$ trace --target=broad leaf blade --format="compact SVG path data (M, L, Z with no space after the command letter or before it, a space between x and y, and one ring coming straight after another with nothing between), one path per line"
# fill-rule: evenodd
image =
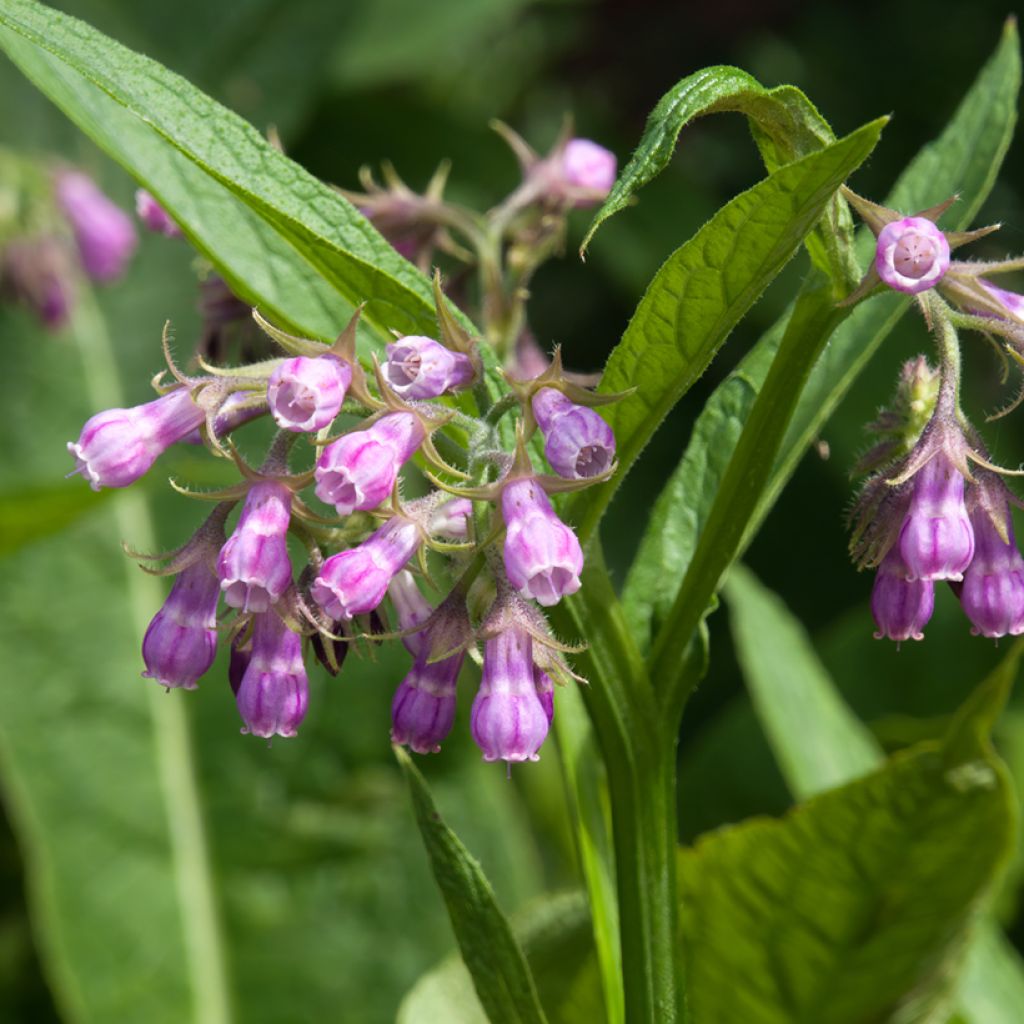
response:
M756 821L709 835L680 856L680 890L686 911L682 923L688 943L690 997L696 1018L708 1024L780 1024L784 1021L813 1021L817 1024L861 1024L865 1020L923 1024L951 1011L953 980L966 935L1012 844L1013 810L1006 773L984 738L987 719L1006 692L999 680L968 706L943 745L922 745L865 778L807 801L782 821Z
M395 752L408 781L416 817L436 881L443 894L463 960L472 977L477 994L491 1024L544 1024L545 1017L530 968L507 920L497 905L492 889L479 864L440 817L423 777L403 749L396 747Z
M243 297L267 302L273 313L310 332L330 336L343 325L346 312L359 302L368 301L367 318L377 324L407 331L435 329L429 284L347 201L274 148L247 123L162 66L121 46L83 23L28 0L4 0L0 5L0 45L29 78L107 151L162 200L200 250L209 256Z
M835 138L828 124L804 94L797 88L787 85L767 90L746 72L732 66L716 66L703 69L683 79L664 95L650 115L640 143L591 223L581 247L584 251L603 222L628 205L637 191L659 174L671 159L679 133L693 119L711 113L729 111L743 113L748 117L767 166L771 170L831 143Z
M685 454L659 497L623 590L623 602L644 643L652 623L664 621L695 550L735 447L780 344L791 312L787 312L716 390L698 418ZM993 58L985 66L941 137L921 150L885 201L903 209L919 209L960 188L965 199L947 214L949 227L966 227L990 191L1014 130L1020 70L1016 31L1011 22ZM745 537L748 543L808 446L866 363L908 306L896 296L880 296L858 306L835 333L810 374ZM869 236L861 236L861 256L871 245Z
M723 207L691 240L674 252L655 276L620 341L608 359L599 390L612 393L635 387L633 394L607 408L606 417L616 435L619 469L612 481L577 496L570 506L584 536L591 534L613 493L667 413L702 374L730 332L800 246L840 184L871 152L886 121L869 123L833 145L782 168Z

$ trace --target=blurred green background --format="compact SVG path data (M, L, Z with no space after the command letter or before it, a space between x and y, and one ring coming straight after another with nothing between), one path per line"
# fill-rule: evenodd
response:
M862 194L879 198L922 144L937 135L998 38L1006 7L976 3L809 5L785 1L704 3L487 0L237 0L232 5L88 0L55 5L167 64L261 127L274 124L289 154L326 180L352 188L360 165L390 159L410 185L422 188L440 159L452 158L451 197L484 207L516 185L516 164L487 122L497 116L544 149L570 110L579 131L627 158L654 103L676 80L706 64L737 63L769 85L790 81L804 89L840 135L880 113L895 114L877 151L852 184ZM125 935L124 901L161 899L175 879L159 855L161 836L139 833L135 811L173 793L161 716L139 674L138 632L159 605L164 586L141 578L118 552L118 540L145 543L144 510L123 495L92 496L78 480L65 482L66 444L93 410L88 391L121 386L130 401L145 400L149 375L160 368L159 331L170 318L184 352L199 329L191 255L183 244L147 235L127 278L98 297L122 384L90 381L71 338L44 334L24 312L0 307L5 425L0 461L0 739L5 820L0 823L0 1021L77 1021L84 998L65 963L82 943L109 947L109 962L89 982L113 1021L166 1020L157 998L170 977L186 984L182 950L156 927ZM332 680L313 671L311 712L299 738L268 746L239 735L231 693L216 669L199 693L167 696L185 707L240 1021L390 1021L406 988L453 946L387 742L389 699L409 659L391 645ZM998 657L994 644L971 638L951 593L940 593L927 642L895 648L871 640L868 579L848 565L843 517L853 490L847 473L863 442L862 425L888 396L900 361L929 345L921 322L908 316L855 386L824 434L830 455L809 454L748 555L748 564L803 619L846 698L889 746L930 734ZM546 266L536 278L530 320L541 344L562 343L571 367L598 370L658 264L721 204L763 174L741 117L706 119L684 131L672 166L599 234L584 265L571 253L587 219L578 214L567 257ZM556 758L505 774L481 763L466 734L467 693L460 725L444 752L424 765L445 815L484 864L506 909L518 910L544 890L572 886L575 872ZM681 825L684 838L751 814L782 812L789 798L751 710L732 651L726 611L712 617L712 668L686 718L681 744ZM682 450L700 403L783 308L806 265L798 258L767 294L664 428L616 499L604 529L612 570L621 580L647 509ZM0 145L80 162L127 207L134 187L4 61L0 65ZM1024 250L1023 147L1014 146L983 218L1003 221L1003 233L971 250L976 257ZM145 485L161 548L182 542L205 509L169 493L157 472ZM1008 399L988 348L972 338L966 358L968 411L980 417ZM1024 456L1016 414L986 430L1000 462L1016 465ZM999 739L1010 761L1024 776L1024 703L1007 711ZM66 828L41 845L29 795L66 809ZM82 905L81 921L52 926L52 890L68 885ZM133 977L120 956L130 946L160 951L158 977ZM161 465L184 479L210 483L207 462L178 452ZM1023 945L1024 923L1008 886L1003 917ZM31 499L39 510L29 527L12 516ZM150 759L149 775L128 767Z

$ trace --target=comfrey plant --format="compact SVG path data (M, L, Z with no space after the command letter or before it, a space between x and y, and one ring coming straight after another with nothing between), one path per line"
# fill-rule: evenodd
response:
M165 340L168 370L154 381L159 397L138 407L97 412L67 449L94 490L131 486L172 443L202 441L213 454L234 458L241 483L200 497L217 502L214 513L180 549L162 556L138 556L152 571L176 577L166 604L153 619L142 647L147 677L169 688L195 689L214 660L219 632L234 656L233 684L244 731L260 737L295 736L308 707L308 686L302 651L305 642L329 671L337 674L347 645L366 638L404 638L416 661L394 697L392 738L419 753L438 752L454 721L456 683L466 655L483 653L482 677L470 720L473 737L487 760L536 761L553 716L553 687L575 679L563 655L574 650L558 641L537 606L550 607L579 590L585 557L573 528L560 519L550 497L601 483L615 472L615 438L595 409L620 396L599 396L568 379L557 353L546 371L527 381L508 375L486 418L467 415L450 398L481 384L481 344L452 317L436 275L437 338L401 334L367 365L358 355L359 309L331 345L289 334L252 312L281 355L245 366L212 366L199 356L200 373L190 376L175 365ZM567 210L606 195L614 175L615 157L589 140L563 138L547 158L523 157L525 180L499 211L479 220L498 235L487 255L535 244L545 250L563 233ZM477 230L469 213L444 205L436 178L425 197L416 197L391 174L391 191L377 190L359 200L398 237L444 221L464 227L471 243ZM234 445L233 432L246 422L269 414L279 428L259 469L247 465ZM153 196L139 192L139 213L148 227L171 238L181 234ZM447 578L456 582L432 610L418 580L435 593ZM307 437L305 467L293 468L300 435ZM409 473L428 489L417 497L406 497ZM294 567L288 538L304 553L303 565ZM240 514L227 537L224 530L237 504ZM536 433L553 474L540 464ZM327 506L319 511L308 504L303 492ZM526 145L503 129L522 154ZM517 427L505 427L518 409ZM218 621L219 598L227 613Z
M110 1019L110 986L93 984L117 952L169 1020L266 1016L265 987L239 981L249 963L280 965L290 1017L318 1020L336 1001L337 953L323 916L348 914L325 834L377 845L335 815L340 741L327 712L357 657L389 644L410 666L392 677L367 734L391 740L467 971L442 970L407 994L399 1019L416 1024L475 1016L519 1024L689 1024L786 1021L994 1024L1019 1019L1021 974L986 907L1015 846L1013 782L989 740L1021 653L1018 641L954 714L929 706L927 738L890 757L841 699L791 612L737 563L852 382L912 304L936 339L937 357L908 361L858 469L868 476L851 515L853 559L877 572L870 603L879 635L900 642L935 633L936 582L948 581L966 614L962 649L992 651L968 638L1024 636L1024 563L1014 540L1010 475L962 408L960 334L988 335L1010 365L1024 364L1024 299L1000 283L1020 260L959 261L961 246L991 244L989 229L969 230L1013 135L1021 68L1013 23L945 131L906 167L882 206L843 187L882 140L884 117L840 137L796 87L766 88L736 67L707 67L679 81L656 107L633 156L619 173L611 150L566 128L545 153L498 124L521 169L513 189L483 212L446 199L447 162L419 192L387 165L352 192L316 180L265 137L168 70L33 0L0 0L0 47L138 181L138 215L160 245L192 246L202 259L202 326L192 355L175 358L168 331L151 401L96 412L69 447L72 495L154 483L172 445L219 462L227 480L209 493L175 480L178 493L213 504L205 523L165 555L132 553L149 573L172 579L139 638L145 683L116 680L133 714L102 716L102 729L129 731L117 764L90 789L89 758L69 757L51 716L71 698L25 685L36 718L0 716L0 772L17 771L11 793L32 805L13 819L46 867L44 929L66 919L91 941L41 943L77 996L95 1019ZM564 250L575 212L591 211L583 247L665 167L684 125L721 110L746 116L766 175L685 237L653 276L598 376L567 372L558 349L529 323L529 289L539 266ZM506 786L494 761L517 765L512 782L559 824L579 890L510 925L480 863L442 819L418 765L453 780L460 715L486 763L487 813L465 801L466 826L517 861L510 833L498 832ZM734 821L737 806L772 811L755 745L729 741L720 770L695 753L685 708L722 642L720 595L757 719L797 806L785 817ZM627 473L735 330L746 352L700 408L648 516ZM71 178L56 196L96 277L114 274L127 231L96 232L84 183ZM244 733L270 741L189 739L215 702L182 692L219 686L226 674ZM760 340L742 321L792 259L802 261L793 302ZM615 497L639 540L630 564L605 565L602 518ZM51 835L115 820L114 852L71 856ZM215 899L212 878L244 859L260 899ZM707 812L728 826L681 845L697 829L696 797L714 793L725 777L738 798ZM272 921L299 935L299 895L314 879L313 942L293 954ZM112 930L104 885L82 886L81 866L109 869L124 926ZM928 649L875 648L872 654L910 677ZM108 682L106 664L68 628L68 655ZM243 777L232 796L204 806L210 778ZM404 942L428 910L413 900L396 915ZM292 798L310 774L323 789L314 813ZM159 771L138 766L141 733L160 749ZM138 798L112 801L112 774L136 781ZM88 360L98 351L72 308L70 322ZM371 815L384 821L388 792L372 788ZM121 897L137 877L155 904ZM968 689L967 669L951 658L949 681ZM126 517L125 541L143 546L137 518ZM247 947L235 961L221 948L241 935ZM39 615L50 637L63 603ZM201 746L205 768L200 786L189 756ZM871 646L866 586L860 635ZM136 836L145 854L120 869ZM547 785L552 761L562 769L563 787ZM74 717L76 737L96 718ZM106 508L139 507L121 495Z

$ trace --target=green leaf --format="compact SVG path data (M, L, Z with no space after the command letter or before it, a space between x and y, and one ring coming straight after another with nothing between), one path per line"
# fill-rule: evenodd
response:
M619 470L611 481L577 495L569 505L584 537L592 532L615 490L665 416L703 372L735 326L794 253L819 218L836 189L871 152L885 123L884 119L867 124L837 143L784 167L726 205L695 236L672 254L651 282L621 340L609 357L599 389L605 393L636 389L628 397L608 407L606 417L616 436Z
M514 921L514 930L533 972L543 1006L552 1024L592 1024L605 1019L586 901L579 893L548 896L537 906L530 908ZM473 986L472 979L460 956L451 956L422 977L404 999L399 1009L397 1024L487 1024L487 1019Z
M670 161L680 131L695 118L711 113L733 111L746 115L769 171L831 143L836 139L829 125L800 90L787 84L767 90L746 72L732 66L712 66L681 79L658 103L650 115L640 143L591 223L581 247L584 251L598 229L609 217L630 204L635 193L660 173Z
M322 337L334 336L355 304L367 300L367 319L380 327L430 333L437 326L428 282L342 197L270 145L254 128L164 67L124 47L81 22L29 0L1 0L0 5L0 47L47 96L166 206L198 249L210 258L239 295L295 328Z
M623 602L644 646L652 626L665 622L718 496L719 488L792 316L791 310L751 350L709 400L696 423L685 454L660 495L623 590ZM966 228L988 195L1013 134L1020 77L1020 63L1015 26L1009 22L999 46L940 137L922 149L902 175L886 203L910 211L928 205L961 188L965 200L946 215L952 228ZM749 542L807 448L866 363L909 305L896 295L882 295L859 305L834 333L803 388L770 475L756 501L741 545ZM871 245L870 234L860 236L860 253L865 260Z
M395 754L407 778L416 817L436 881L443 894L463 960L471 976L478 997L491 1024L543 1024L546 1020L530 968L507 920L499 908L490 885L479 864L440 817L425 781L405 750L396 746Z
M734 565L723 590L730 607L730 619L738 657L754 706L771 742L784 775L797 798L804 798L848 781L873 769L879 761L879 750L870 733L838 696L805 631L777 596L765 588L745 566Z
M23 546L63 530L82 516L94 510L114 492L107 490L98 494L83 488L70 488L63 483L56 485L42 485L12 489L0 493L0 557L9 554Z
M793 1024L862 1024L866 1020L907 1024L941 1019L950 1013L956 972L968 932L1012 845L1014 811L1006 773L985 738L992 717L1006 696L1004 677L982 687L960 713L944 744L922 744L865 778L811 799L782 820L759 820L713 833L681 853L679 879L689 966L689 994L695 1017L706 1024Z
M777 596L763 587L749 571L739 564L731 570L725 589L739 660L757 712L779 764L793 794L802 799L862 775L883 761L882 751L872 735L843 702L800 625ZM991 920L983 920L972 934L958 992L961 1019L972 1024L1015 1024L1024 991L1024 965ZM970 703L984 705L988 710L973 717L975 733L967 742L974 747L985 743L992 724L992 711L1015 679L1024 645L1017 640L991 678L981 685Z

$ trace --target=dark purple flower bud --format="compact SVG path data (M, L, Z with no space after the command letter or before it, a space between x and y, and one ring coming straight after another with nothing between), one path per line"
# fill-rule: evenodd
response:
M546 606L555 605L564 595L576 592L580 586L579 577L583 567L583 554L578 540L572 529L559 520L542 488L531 478L516 479L504 487L501 497L502 514L507 528L504 550L504 562L508 579L519 593Z
M922 217L906 217L885 225L878 234L876 246L875 268L884 283L895 290L908 294L917 294L937 285L950 266L950 246L944 234L932 221Z
M586 191L594 194L591 198L578 200L576 206L588 206L607 195L614 184L617 173L617 159L612 152L589 139L572 138L565 146L562 156L562 171L566 184L572 188Z
M423 595L412 574L407 570L402 570L395 575L388 587L388 595L391 599L397 616L399 629L404 632L415 629L427 621L433 610ZM402 638L404 645L415 656L420 654L424 644L423 634L416 632L410 632Z
M324 448L315 467L316 495L326 503L334 505L339 515L348 515L354 511L373 509L390 495L401 467L411 456L423 441L425 432L418 418L410 413L399 412L385 415L365 430L352 432Z
M934 605L934 583L930 580L907 580L907 568L900 555L898 545L890 549L877 570L871 598L871 611L879 630L874 634L876 639L887 638L900 642L908 639L923 640L923 628L932 616Z
M166 687L196 688L198 680L209 668L215 658L217 640L216 613L220 590L218 579L204 559L200 558L182 570L176 578L166 602L151 622L144 637L142 651L146 669L143 675Z
M352 377L352 367L335 355L326 354L315 358L300 356L284 361L273 372L268 381L267 395L271 412L279 427L294 432L315 432L330 424L339 413Z
M284 593L292 581L292 569L287 549L287 533L290 519L291 493L286 485L272 481L255 483L249 490L237 526L221 550L217 562L217 569L226 603L245 612L266 612Z
M57 239L49 236L16 240L8 244L0 255L0 288L30 309L47 328L55 330L67 324L74 301L73 273L67 248Z
M109 282L122 274L137 245L137 236L129 215L109 199L86 174L75 171L64 171L57 176L56 191L58 203L71 224L84 268L91 278L100 282Z
M77 461L76 472L80 472L97 492L102 487L126 487L146 473L160 454L173 443L183 440L204 422L205 414L192 400L188 389L178 388L153 401L127 409L112 409L96 414L87 421L77 442L68 442L68 450Z
M429 522L429 533L457 541L466 540L468 536L468 525L473 513L472 501L465 498L455 498L441 505L431 516Z
M347 619L372 611L381 603L392 579L417 551L422 540L420 528L411 520L396 515L359 546L335 554L325 561L311 589L313 599L334 619Z
M939 452L925 464L912 479L913 489L909 511L901 529L898 546L910 580L961 580L974 552L974 535L964 502L964 477L943 453Z
M473 703L471 714L471 732L486 761L503 760L513 762L538 759L538 751L548 733L549 721L535 684L531 636L524 628L513 626L486 642L481 685Z
M182 233L178 225L151 193L143 189L138 189L135 194L137 215L142 222L149 230L171 238L176 237L181 237Z
M965 612L972 624L972 633L994 638L1024 633L1024 560L1016 546L1011 519L1007 511L1005 522L1008 540L1003 540L986 511L976 506L970 514L976 543L974 555L964 574L959 596Z
M554 713L554 683L551 677L539 667L534 666L534 680L536 692L549 724L552 722Z
M425 652L418 656L415 663L396 691L392 705L392 742L409 746L413 751L422 754L440 751L440 744L450 732L454 719L456 707L456 684L464 658L464 652L429 663Z
M585 479L600 475L608 470L614 460L615 450L614 434L602 417L594 410L574 403L555 388L542 388L533 396L532 404L534 415L545 438L545 452L547 459L558 475L571 479Z
M384 367L384 375L392 389L404 399L428 399L465 386L471 382L474 376L472 364L466 355L452 351L433 339L421 336L406 336L386 346L387 360Z
M306 713L308 702L308 681L302 656L301 637L290 630L274 611L257 614L253 620L252 652L236 696L236 704L245 725L242 731L259 737L268 738L277 735L284 737L294 737Z

